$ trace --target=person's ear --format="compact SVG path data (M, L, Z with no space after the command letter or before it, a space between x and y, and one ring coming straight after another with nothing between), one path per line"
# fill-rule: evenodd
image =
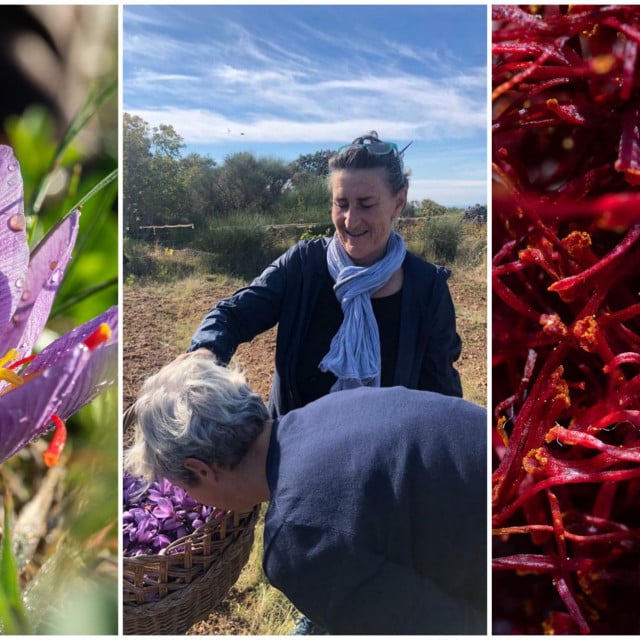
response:
M193 473L200 481L217 480L217 475L215 470L212 466L197 458L187 458L184 463L185 468Z
M407 198L408 192L406 187L403 187L396 195L396 205L393 216L394 220L397 220L401 215L404 209L407 202Z

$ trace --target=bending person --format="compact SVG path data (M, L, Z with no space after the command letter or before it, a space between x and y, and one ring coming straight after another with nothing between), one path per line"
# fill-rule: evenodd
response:
M362 388L333 393L273 420L259 395L250 391L241 372L215 364L213 357L197 354L172 363L147 380L135 405L136 441L125 457L127 471L147 479L166 478L186 490L196 501L243 512L262 502L269 502L265 515L263 568L271 583L288 597L301 612L332 634L486 634L486 414L484 409L461 399L403 388Z
M403 239L393 228L407 201L408 179L403 166L402 152L392 143L380 141L374 131L341 148L329 161L333 224L336 230L333 238L298 242L250 284L220 302L206 315L193 337L189 350L209 349L221 364L228 363L239 345L278 324L274 377L270 400L271 415L281 415L336 390L359 386L400 386L462 397L460 377L453 365L461 353L461 342L457 333L454 308L447 283L448 269L431 264L406 250Z

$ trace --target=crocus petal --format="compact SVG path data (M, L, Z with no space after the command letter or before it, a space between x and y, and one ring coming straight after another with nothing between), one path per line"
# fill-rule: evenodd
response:
M173 505L169 499L165 498L160 498L155 506L152 511L153 515L158 518L168 518L174 515Z
M23 292L29 259L29 250L26 237L26 226L23 207L23 186L19 165L10 147L0 144L0 335L10 322Z
M142 543L149 542L158 534L158 523L156 519L150 516L149 516L140 522L137 531L137 536L136 534L137 541Z
M32 370L37 370L45 367L60 357L61 354L73 348L78 344L86 340L90 335L94 333L99 326L104 323L108 325L111 331L111 335L104 345L117 344L118 340L118 326L119 328L118 305L111 307L94 318L78 326L61 336L45 347L29 365L25 372L27 373Z
M163 479L156 483L163 495L168 495L172 490L173 486L168 480L164 479Z
M160 534L153 540L152 545L153 547L162 548L160 549L164 548L170 544L171 540L166 535Z
M138 524L142 521L148 519L148 511L143 508L135 508L130 511L135 520L136 524Z
M77 237L80 212L74 211L58 222L40 242L31 254L26 277L23 281L20 300L11 320L0 333L0 351L15 347L22 358L30 354L47 321L55 296L60 285Z
M166 517L168 518L163 519L161 523L163 531L168 532L173 531L178 528L183 526L183 522L178 518L170 517Z
M68 352L51 367L28 379L20 386L0 396L0 464L25 446L31 441L48 430L52 413L57 413L61 403L78 376L82 371L91 354L84 345L79 345L74 349Z
M99 348L92 352L89 360L84 367L81 375L76 379L73 389L62 401L58 410L58 415L65 420L87 404L93 401L96 397L104 392L114 384L117 378L118 344L111 344Z
M60 403L57 412L62 419L66 419L113 384L117 377L118 345L118 307L114 306L88 322L72 330L47 346L26 368L24 374L28 376L30 372L48 368L70 350L74 349L96 330L101 323L109 324L112 334L108 341L97 347L83 363L81 375L77 376Z

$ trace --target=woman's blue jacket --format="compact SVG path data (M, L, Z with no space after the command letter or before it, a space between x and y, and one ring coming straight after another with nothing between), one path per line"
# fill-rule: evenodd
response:
M301 406L296 377L296 370L310 316L322 285L328 276L326 253L329 238L315 240L300 241L266 268L253 282L217 304L205 317L192 338L189 351L204 347L212 351L220 363L228 363L240 343L251 341L254 337L278 324L274 375L270 397L270 410L275 417ZM447 283L450 271L446 268L428 263L408 251L403 264L404 275L398 353L394 384L413 389L429 390L452 396L462 397L460 377L453 365L461 353L461 341L456 329L455 311Z

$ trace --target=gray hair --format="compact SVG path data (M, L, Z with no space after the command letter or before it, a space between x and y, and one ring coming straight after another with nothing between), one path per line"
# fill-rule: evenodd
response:
M165 478L173 482L192 484L197 480L195 474L183 466L186 459L193 458L233 469L245 455L262 430L270 415L261 397L250 389L242 372L234 367L224 367L216 364L213 357L205 355L192 355L166 366L145 382L135 403L134 417L135 431L135 444L125 453L125 471L150 481Z

